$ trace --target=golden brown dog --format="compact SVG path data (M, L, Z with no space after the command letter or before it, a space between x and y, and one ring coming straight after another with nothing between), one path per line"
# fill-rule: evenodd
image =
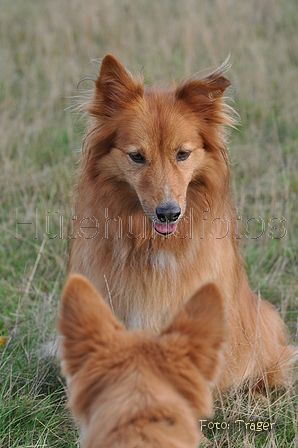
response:
M287 346L283 322L273 306L259 298L250 290L239 249L239 232L233 203L229 191L229 156L225 141L225 128L233 125L230 108L224 103L223 94L230 83L223 74L223 68L202 79L192 78L175 87L167 89L145 88L141 77L134 79L113 56L107 55L102 62L100 74L95 83L95 91L86 108L91 117L90 124L83 146L83 157L69 266L69 272L81 273L89 278L120 319L130 328L150 328L158 330L169 321L189 295L202 283L211 279L219 279L224 289L229 316L230 338L226 354L226 367L220 381L222 390L232 384L239 385L248 378L257 383L282 384L293 357L293 349Z
M64 375L68 378L70 395L69 405L80 422L84 438L83 447L88 448L111 447L122 448L195 448L201 435L198 429L198 419L212 416L211 386L217 378L223 357L222 348L227 336L225 318L224 303L220 289L215 283L208 283L195 292L173 319L172 323L158 334L149 330L145 331L139 330L127 331L113 315L110 309L87 280L81 276L75 275L70 277L63 294L59 325L60 332L64 336L61 343L61 355Z

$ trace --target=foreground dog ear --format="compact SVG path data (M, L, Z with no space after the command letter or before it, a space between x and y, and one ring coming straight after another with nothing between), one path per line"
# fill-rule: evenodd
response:
M87 279L79 275L72 275L67 282L63 292L59 323L59 331L64 337L62 343L62 351L61 356L64 362L65 374L71 376L76 373L88 357L90 353L98 349L99 346L107 346L118 331L124 331L124 327L115 319L109 307L103 300Z
M143 97L144 92L143 83L139 80L134 80L116 58L112 55L108 54L103 58L101 68L100 75L96 81L96 85L94 101L90 107L89 112L93 115L113 116L118 111L128 106L134 101Z
M185 353L195 365L206 380L211 382L216 380L223 356L222 353L223 346L227 339L227 327L223 296L220 287L215 283L207 283L193 293L191 297L178 313L171 324L162 332L162 335L177 335L177 341L181 340L181 336L187 337L184 345Z

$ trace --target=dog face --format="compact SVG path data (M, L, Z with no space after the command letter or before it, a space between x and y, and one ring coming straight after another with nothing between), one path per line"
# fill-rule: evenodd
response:
M61 353L63 373L68 379L70 396L69 405L80 422L84 438L83 446L87 448L104 447L195 447L200 437L197 425L197 419L212 416L212 400L210 388L218 375L222 358L222 347L226 339L226 328L222 295L218 286L213 283L207 284L193 294L176 316L170 325L159 334L147 331L128 331L116 320L111 311L88 281L82 276L75 275L70 277L63 294L59 327L62 336Z
M227 160L228 157L224 143L223 126L232 124L222 100L223 91L231 84L221 73L215 73L201 80L190 80L171 90L145 89L141 79L133 79L113 56L107 55L102 62L101 71L97 81L93 100L88 107L88 112L95 118L85 141L91 159L88 163L89 176L94 178L99 175L129 187L130 203L135 203L148 217L157 233L168 234L174 232L186 209L188 192L192 183L199 182L203 185L209 182L212 189L221 182L225 186L228 174Z

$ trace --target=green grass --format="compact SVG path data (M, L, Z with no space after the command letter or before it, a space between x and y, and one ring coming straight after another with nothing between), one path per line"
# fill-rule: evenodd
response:
M11 353L15 358L7 354L7 362L10 362L11 374L7 378L3 385L0 404L1 419L0 424L0 446L18 447L31 446L43 446L54 447L67 446L72 447L77 446L78 436L71 422L68 412L65 408L65 388L57 382L58 368L54 368L53 361L46 360L45 364L35 359L31 359L28 350L34 346L24 339L20 345Z
M66 394L57 363L49 349L55 339L59 298L65 277L68 254L67 221L63 219L64 231L60 239L60 216L70 219L79 153L85 123L66 110L71 103L69 97L78 95L77 88L79 80L87 74L95 75L96 71L89 63L89 58L100 58L109 52L114 53L128 69L135 73L142 64L148 83L170 83L203 69L220 65L230 51L234 65L229 73L235 92L232 96L243 125L232 133L230 147L232 162L231 187L245 228L246 219L261 217L265 224L265 232L259 239L250 239L261 230L257 221L250 221L248 235L242 234L243 251L251 286L279 309L288 326L292 340L297 343L298 337L298 175L298 133L295 118L297 114L298 69L298 3L294 0L239 2L232 0L202 2L165 0L158 2L115 0L38 1L2 0L0 4L0 191L0 336L8 336L8 341L0 351L0 447L70 447L78 445L78 432L65 406ZM247 422L261 419L275 423L275 430L270 432L237 431L232 423L230 430L207 431L204 446L249 447L293 447L298 445L297 417L298 387L295 382L285 391L268 391L267 395L259 396L244 392L230 393L215 401L215 420L232 422L240 418ZM279 240L280 232L269 227L270 219L283 217L287 234ZM50 211L50 233L46 235L46 215ZM79 91L92 87L91 82L80 85ZM33 222L18 225L18 236L16 240L16 222ZM57 234L57 239L46 239Z

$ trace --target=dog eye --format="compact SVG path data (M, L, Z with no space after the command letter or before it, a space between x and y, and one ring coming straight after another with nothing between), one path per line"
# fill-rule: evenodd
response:
M146 160L144 156L140 153L130 153L129 156L135 163L142 164L146 163Z
M180 150L177 154L177 161L183 161L187 159L190 155L190 151Z

